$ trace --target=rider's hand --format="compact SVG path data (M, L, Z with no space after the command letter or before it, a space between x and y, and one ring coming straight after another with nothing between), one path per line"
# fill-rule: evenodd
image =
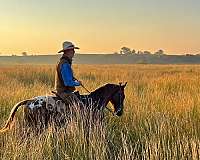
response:
M82 84L82 82L78 80L75 81L78 82L81 86Z
M79 85L82 85L82 81L78 80L79 79L74 78L75 81L79 83L81 84Z
M82 81L79 81L79 80L77 81L81 84L79 85L82 85Z

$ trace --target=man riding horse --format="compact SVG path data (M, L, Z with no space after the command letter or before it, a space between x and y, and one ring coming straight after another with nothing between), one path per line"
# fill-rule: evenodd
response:
M73 102L77 102L78 100L77 96L74 94L75 88L76 86L80 86L81 84L81 82L74 78L72 68L71 69L72 62L72 58L73 58L75 53L75 49L79 49L79 47L75 47L73 43L71 42L65 41L63 44L63 49L58 52L58 53L62 53L63 51L63 54L58 63L56 69L55 83L55 87L57 94L66 104L70 104Z
M12 123L16 113L18 109L22 106L24 106L24 120L29 127L36 129L42 130L42 128L47 128L52 121L59 125L60 125L60 122L66 122L65 119L66 117L61 116L69 113L66 109L68 105L81 102L86 108L90 108L91 104L88 100L92 101L92 111L94 116L97 112L102 112L109 102L114 106L113 115L121 116L123 113L123 105L125 97L124 90L126 86L127 82L124 84L121 83L117 84L107 84L99 88L87 95L79 95L79 99L74 92L76 86L83 86L81 81L76 80L73 76L73 72L71 67L72 63L72 59L75 53L74 49L80 49L74 46L73 43L67 41L63 43L63 49L57 53L64 52L58 63L56 73L55 83L56 95L51 95L39 96L28 99L23 100L17 103L12 109L9 117L4 127L0 129L0 133L4 132L12 127Z

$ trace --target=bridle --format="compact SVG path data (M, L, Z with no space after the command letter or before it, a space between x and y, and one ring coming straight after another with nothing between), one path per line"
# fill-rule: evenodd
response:
M119 98L120 110L123 106L121 105L124 105L120 102L122 102L122 92L121 87L122 89L122 83L120 81L119 86ZM118 110L115 112L118 113L120 111Z

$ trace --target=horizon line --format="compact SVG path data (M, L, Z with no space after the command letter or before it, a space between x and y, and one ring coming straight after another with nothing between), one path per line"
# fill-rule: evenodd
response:
M11 56L9 57L16 56L22 57L31 56L52 56L61 55L63 54L55 53L50 53L34 54L28 54L27 52L27 55L22 55L22 53L20 54L0 54L0 57L7 56L7 57ZM96 52L92 52L88 53L74 53L79 55L83 54L81 55L117 55L118 54L113 53L106 53L98 52L100 53ZM200 55L200 53L164 53L164 55L173 56L174 54L174 56L178 55L176 56L192 55ZM130 54L133 55L144 55L142 54ZM118 55L125 55L127 54L121 54L119 52ZM155 55L155 53L151 53L150 55Z

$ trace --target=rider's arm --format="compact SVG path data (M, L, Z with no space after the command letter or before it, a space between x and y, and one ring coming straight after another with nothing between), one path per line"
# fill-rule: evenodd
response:
M61 70L61 75L64 82L64 85L67 86L80 86L80 83L79 82L74 80L73 78L73 74L70 64L66 63L64 63L63 65L62 63Z

